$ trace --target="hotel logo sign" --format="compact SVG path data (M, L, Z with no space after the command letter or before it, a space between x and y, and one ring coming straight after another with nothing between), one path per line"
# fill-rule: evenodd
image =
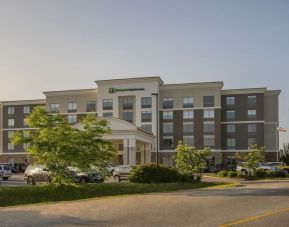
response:
M113 94L112 93L120 92L135 91L142 91L146 89L143 88L109 88L109 93Z

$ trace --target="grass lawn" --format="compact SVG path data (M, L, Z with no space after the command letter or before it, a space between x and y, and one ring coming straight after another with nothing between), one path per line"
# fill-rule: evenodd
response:
M110 196L134 194L171 191L189 189L194 189L210 187L215 186L228 185L225 183L216 183L198 182L196 183L178 183L156 184L143 184L121 183L112 183L90 184L71 186L57 187L49 185L24 186L18 187L6 187L0 186L0 207L18 205L30 204L37 203L61 201L67 201L91 198Z

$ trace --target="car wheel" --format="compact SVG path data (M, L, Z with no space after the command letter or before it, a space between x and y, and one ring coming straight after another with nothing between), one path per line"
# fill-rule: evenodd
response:
M247 171L243 169L244 170L241 170L242 175L247 175Z
M29 177L27 180L27 185L35 185L35 182L32 177Z
M79 184L83 184L87 183L86 179L83 177L81 177L79 182L81 183Z
M6 181L8 180L8 177L3 177L3 180Z
M120 182L121 180L120 181L120 176L116 175L114 177L114 181L116 182Z

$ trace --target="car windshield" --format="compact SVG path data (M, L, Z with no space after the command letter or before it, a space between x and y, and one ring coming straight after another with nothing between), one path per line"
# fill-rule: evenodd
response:
M6 170L10 170L12 169L8 166L3 166L3 169Z

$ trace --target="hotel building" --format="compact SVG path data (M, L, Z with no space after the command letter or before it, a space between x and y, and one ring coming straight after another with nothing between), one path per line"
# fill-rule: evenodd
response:
M105 139L112 141L118 153L113 162L120 164L140 164L159 161L157 162L168 165L174 165L173 157L175 148L180 140L199 149L210 147L213 154L211 158L215 164L225 163L225 165L233 161L236 152L248 152L248 145L255 144L266 147L266 161L278 161L279 140L277 129L279 124L278 113L278 98L281 90L267 90L267 88L252 88L223 90L223 82L186 83L180 84L165 84L160 77L142 77L134 78L103 80L95 81L97 86L92 89L57 91L43 92L47 99L39 100L13 101L0 102L0 162L6 162L16 164L26 163L29 161L25 151L27 145L14 146L8 139L16 130L32 130L25 125L24 119L36 105L45 106L50 113L60 113L67 116L69 122L81 129L80 119L88 114L107 119L112 131L111 135L105 135Z

